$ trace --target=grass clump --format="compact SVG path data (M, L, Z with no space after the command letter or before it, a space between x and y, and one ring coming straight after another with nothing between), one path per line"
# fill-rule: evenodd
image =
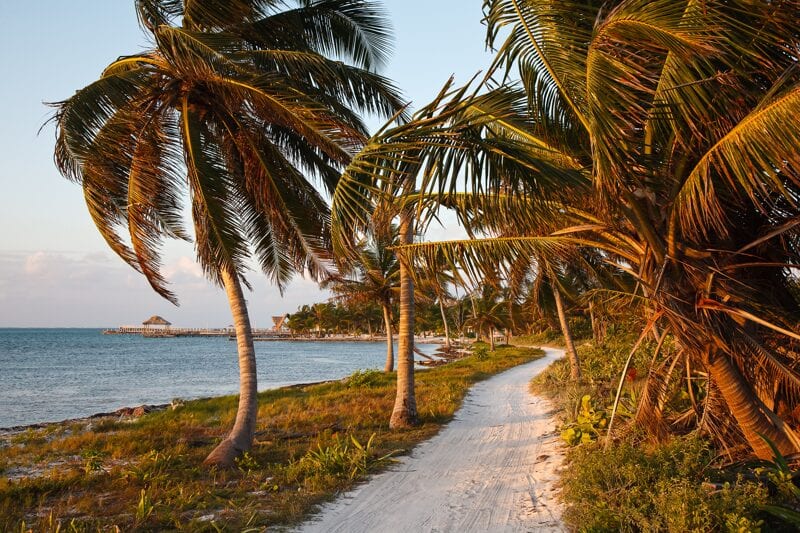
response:
M317 505L384 467L391 455L408 452L413 446L436 433L454 415L470 385L493 374L541 356L538 350L503 347L480 358L472 356L416 374L416 390L421 425L410 429L391 431L388 424L394 401L396 374L361 370L346 380L260 392L258 422L254 448L237 462L235 470L206 469L201 462L231 426L238 400L233 396L185 402L179 409L154 412L132 421L96 420L57 425L0 437L0 466L16 476L0 478L0 531L51 531L55 529L80 531L135 530L227 531L256 530L293 524L308 516Z
M313 490L318 490L330 484L334 480L342 480L353 481L365 476L378 465L387 460L395 452L390 452L379 457L375 456L373 446L376 434L373 433L363 445L353 434L347 439L334 434L332 438L326 438L327 443L318 442L316 448L309 449L304 456L289 465L287 471L288 478L294 481L301 481Z

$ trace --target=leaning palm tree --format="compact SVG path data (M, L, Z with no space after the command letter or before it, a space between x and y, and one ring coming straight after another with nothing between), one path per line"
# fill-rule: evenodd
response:
M501 29L511 31L499 47L499 59L517 68L530 100L530 112L544 138L591 171L596 226L568 230L613 257L635 277L650 329L659 324L675 337L687 367L704 368L754 452L767 459L773 453L762 437L772 440L783 454L800 450L800 439L779 414L800 392L800 376L793 368L799 354L791 347L800 307L786 290L790 270L799 261L795 220L800 183L797 112L800 108L796 21L800 13L797 3L659 1L569 2L490 0L485 2L491 42Z
M258 0L211 0L200 2L173 0L136 0L141 25L151 38L154 48L135 55L121 57L106 68L101 78L57 105L55 162L64 176L81 184L91 217L109 246L126 262L143 274L157 293L176 303L160 271L160 244L164 237L190 239L183 222L184 205L190 206L197 258L209 280L226 289L236 328L240 375L239 406L232 432L208 455L207 464L228 465L252 444L257 414L256 361L242 286L248 284L242 275L252 257L281 291L295 272L307 272L318 280L331 272L328 248L329 208L309 177L332 193L340 172L366 138L366 129L357 112L372 112L390 117L401 105L396 89L373 71L384 61L388 47L386 24L378 5L368 0L301 0L294 9L282 2Z
M420 281L418 292L425 294L432 295L431 301L437 305L442 323L445 339L445 349L450 350L452 346L450 329L447 317L446 307L452 303L454 299L449 289L450 285L455 282L455 278L448 270L448 265L442 263L439 268L429 271L423 272L423 277Z

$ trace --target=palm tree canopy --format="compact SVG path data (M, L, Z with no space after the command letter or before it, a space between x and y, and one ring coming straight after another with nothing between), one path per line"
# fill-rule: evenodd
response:
M56 105L57 138L55 160L63 175L82 184L89 212L108 245L130 265L144 274L156 292L175 302L160 271L160 248L163 237L190 239L182 220L186 204L190 205L198 260L209 278L220 284L220 269L243 272L248 258L254 257L263 271L282 289L295 272L308 272L318 280L330 272L329 210L319 188L331 194L344 167L368 136L359 112L391 117L403 106L396 88L373 70L383 63L391 46L379 4L368 0L298 0L294 8L275 0L136 0L138 16L154 47L142 53L119 58L105 69L101 78Z
M394 253L390 248L397 238L397 227L391 224L388 229L371 232L370 238L363 240L358 244L356 253L351 261L343 265L344 275L335 276L329 279L325 284L340 298L347 301L357 301L362 303L377 302L383 305L391 305L399 291L400 265Z

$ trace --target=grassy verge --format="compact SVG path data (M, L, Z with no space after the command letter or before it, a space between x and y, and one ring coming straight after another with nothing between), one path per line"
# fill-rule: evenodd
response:
M580 531L718 531L745 532L768 531L795 531L794 526L765 510L770 508L778 513L789 513L800 501L800 489L796 485L797 477L787 466L774 463L727 465L705 437L696 434L676 435L658 442L646 438L633 427L632 418L655 345L646 343L635 357L625 379L615 425L623 430L614 434L619 438L606 449L604 443L611 407L623 366L637 335L621 330L615 332L601 345L586 340L578 349L583 375L579 382L570 381L568 363L564 360L555 363L531 382L532 390L550 397L559 408L562 436L570 446L567 456L568 466L564 470L562 495L567 507L563 518L570 529ZM672 406L679 409L682 395L677 390Z
M394 399L395 375L372 371L358 372L344 381L291 387L260 393L259 425L255 446L232 471L209 470L199 465L231 425L235 414L236 396L186 402L178 409L152 413L133 420L104 419L87 422L54 425L0 438L0 531L56 531L135 530L238 531L297 523L313 511L314 507L389 464L388 457L408 452L413 446L436 433L451 418L471 385L503 370L539 357L539 350L502 347L491 353L481 352L454 363L417 373L417 399L421 425L406 431L389 431L388 422Z

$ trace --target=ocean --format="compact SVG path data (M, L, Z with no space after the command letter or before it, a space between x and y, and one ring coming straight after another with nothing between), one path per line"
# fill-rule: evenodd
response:
M236 343L224 338L179 337L175 338L146 338L136 335L103 335L100 329L0 329L0 428L84 417L97 413L113 411L121 407L168 403L175 398L190 399L238 393L238 371L236 359ZM340 379L360 369L383 369L386 342L307 342L271 341L256 343L259 391L294 384ZM420 345L422 352L432 352L436 346Z

